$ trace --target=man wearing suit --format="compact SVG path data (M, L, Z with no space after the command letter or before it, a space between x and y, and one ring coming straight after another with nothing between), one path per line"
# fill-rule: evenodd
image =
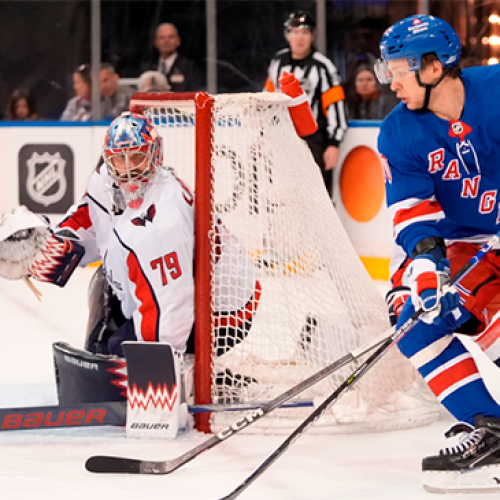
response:
M170 23L164 23L157 27L155 42L155 46L160 54L155 68L166 76L171 91L176 92L198 91L203 89L203 79L199 70L193 61L179 55L177 50L181 43L176 27Z

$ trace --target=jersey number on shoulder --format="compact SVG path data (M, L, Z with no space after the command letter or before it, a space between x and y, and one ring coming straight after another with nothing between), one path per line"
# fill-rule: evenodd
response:
M176 252L172 252L164 256L153 260L152 260L150 264L153 270L160 269L162 281L163 286L167 285L168 281L167 274L174 280L180 277L182 273L178 260Z

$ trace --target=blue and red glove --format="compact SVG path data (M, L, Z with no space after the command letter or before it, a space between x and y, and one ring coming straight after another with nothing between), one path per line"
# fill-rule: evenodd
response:
M438 324L444 316L453 312L460 316L458 309L460 296L455 287L450 285L450 262L446 259L442 259L437 263L431 255L424 254L415 258L410 264L406 272L406 279L411 291L411 299L414 306L415 310L423 309L425 313L421 318L425 323L432 324Z

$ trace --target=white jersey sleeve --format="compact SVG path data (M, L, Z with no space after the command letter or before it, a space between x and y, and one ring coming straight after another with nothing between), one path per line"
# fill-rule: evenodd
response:
M75 240L85 248L85 254L79 266L85 266L91 263L101 260L117 214L113 201L112 188L108 178L107 170L103 165L94 172L87 187L87 191L81 199L67 211L65 218L59 224L55 232L63 237Z

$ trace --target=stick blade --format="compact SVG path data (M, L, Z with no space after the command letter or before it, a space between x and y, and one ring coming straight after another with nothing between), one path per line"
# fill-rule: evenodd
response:
M87 471L95 473L104 473L127 474L139 474L143 473L141 470L141 464L144 464L141 460L110 456L93 456L88 458L85 464L85 467Z

